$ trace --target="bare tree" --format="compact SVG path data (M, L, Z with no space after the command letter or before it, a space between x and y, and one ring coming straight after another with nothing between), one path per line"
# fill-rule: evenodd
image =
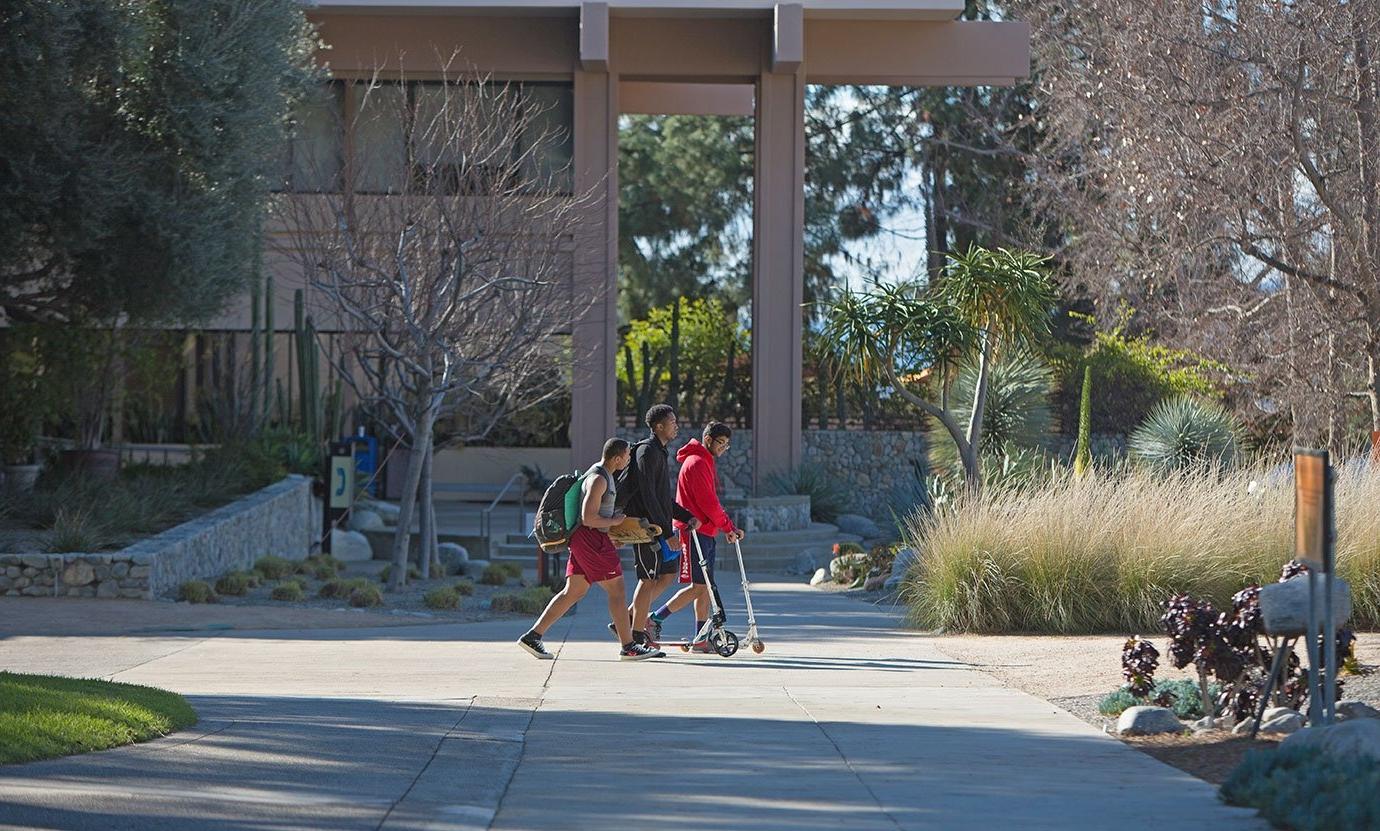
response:
M1130 303L1158 329L1242 368L1257 397L1274 397L1296 411L1295 433L1337 435L1342 403L1360 386L1369 402L1372 429L1380 431L1380 171L1375 44L1380 32L1380 7L1373 3L1206 2L1094 0L1073 4L1050 0L1015 4L1014 13L1034 19L1039 47L1038 115L1045 138L1031 162L1033 194L1039 210L1060 219L1070 232L1063 256L1075 274L1110 297ZM1319 395L1331 401L1306 414L1299 408Z
M568 165L552 164L546 152L556 136L519 86L458 69L453 55L428 82L410 82L400 56L388 81L380 70L364 89L349 125L340 187L331 193L292 194L282 200L283 215L290 232L285 243L301 262L310 283L338 313L347 346L338 369L364 404L380 409L397 438L410 447L393 547L391 590L406 582L411 527L420 488L421 570L426 577L435 552L436 522L430 490L437 421L460 413L469 431L449 438L456 442L479 440L508 414L544 403L565 389L571 357L565 335L581 309L573 297L574 239L592 196L570 193Z

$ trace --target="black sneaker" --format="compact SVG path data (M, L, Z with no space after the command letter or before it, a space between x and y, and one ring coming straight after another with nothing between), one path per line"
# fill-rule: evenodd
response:
M627 660L632 661L663 657L666 653L651 648L643 644L634 642L620 651L619 656L621 660Z
M542 660L552 660L555 656L545 649L541 636L529 631L529 632L520 638L517 642L522 648L535 657Z

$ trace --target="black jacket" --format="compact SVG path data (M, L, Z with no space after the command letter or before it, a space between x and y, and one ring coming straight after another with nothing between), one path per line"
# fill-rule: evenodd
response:
M672 519L688 522L694 515L675 502L673 485L669 471L669 450L653 435L634 444L631 464L619 475L617 483L618 502L627 515L645 518L662 528L661 539L670 539L674 534Z

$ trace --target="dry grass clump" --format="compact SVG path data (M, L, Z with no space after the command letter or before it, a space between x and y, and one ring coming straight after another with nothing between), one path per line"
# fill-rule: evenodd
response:
M906 586L912 623L924 628L983 633L1024 631L1056 633L1141 632L1157 629L1163 601L1180 591L1211 600L1223 609L1232 595L1248 584L1274 581L1292 555L1293 479L1267 476L1260 468L1233 471L1160 473L1138 470L1076 477L1064 475L1037 487L990 492L933 517L915 515L907 522L906 539L923 557ZM1380 472L1340 471L1337 487L1339 572L1352 583L1355 610L1353 625L1366 628L1380 624L1380 517L1373 506L1380 504Z

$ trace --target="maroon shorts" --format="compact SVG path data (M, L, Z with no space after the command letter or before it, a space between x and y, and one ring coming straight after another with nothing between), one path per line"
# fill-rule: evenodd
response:
M622 576L623 572L620 557L608 534L582 525L573 532L569 541L569 555L566 572L566 576L581 575L591 583L597 583Z

